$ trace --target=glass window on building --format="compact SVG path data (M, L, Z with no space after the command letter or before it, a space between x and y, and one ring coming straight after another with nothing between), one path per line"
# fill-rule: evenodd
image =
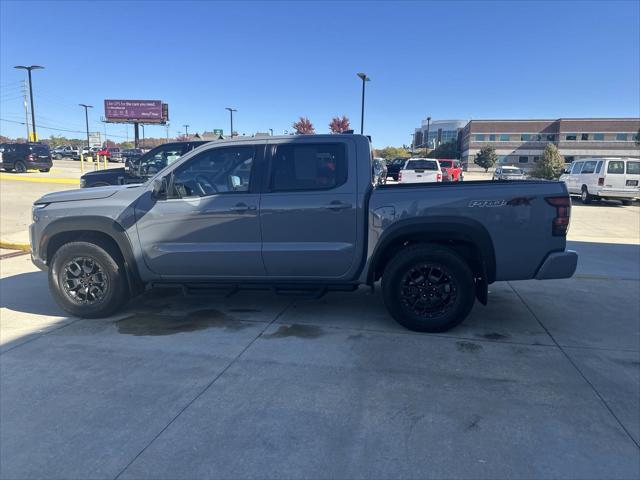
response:
M499 138L500 138L500 141L508 141L510 140L510 136L507 134L501 134Z
M598 141L603 141L604 139L604 133L594 133L593 136L593 140Z
M565 139L565 140L570 141L576 141L577 139L577 134L572 133L570 134L566 134Z
M534 160L533 158L534 163L537 163L539 161L540 157L538 156L534 156Z
M519 156L518 159L518 163L528 163L529 159L529 157L527 156Z
M498 156L498 163L507 163L508 161L508 156L504 155L500 156Z
M542 135L540 134L536 134L535 137L535 141L539 141L538 142L542 140Z
M633 138L634 141L640 141L640 133L635 133L637 134L633 134L632 138Z
M565 163L570 163L574 162L575 158L574 156L565 156L564 159L565 159Z
M476 134L475 137L475 141L485 141L485 135L483 134Z
M582 133L581 136L581 140L584 141L588 141L589 139L589 134L587 133Z
M520 139L522 141L530 141L531 139L531 135L529 134L521 134Z
M627 141L628 136L627 135L626 133L620 133L616 134L616 140L619 141Z
M491 134L490 136L489 134L489 141L496 141L496 136L495 134Z
M547 134L546 136L546 140L552 142L553 142L557 139L556 138L555 134Z

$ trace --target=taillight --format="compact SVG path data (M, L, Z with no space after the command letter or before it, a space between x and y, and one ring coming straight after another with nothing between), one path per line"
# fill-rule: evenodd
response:
M436 180L437 182L441 182L442 180L442 174L440 173L439 172L436 176Z
M553 236L566 236L569 227L570 219L571 202L569 196L564 196L560 197L549 197L545 198L545 201L556 208L556 215L552 222L552 232Z
M604 179L605 181L604 177L602 177L598 179L598 186L604 186Z

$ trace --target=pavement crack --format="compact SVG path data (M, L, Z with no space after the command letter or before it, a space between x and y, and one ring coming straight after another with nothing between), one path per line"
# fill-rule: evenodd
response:
M578 373L582 379L586 382L603 405L609 412L621 428L635 445L640 449L640 444L633 436L618 417L602 395L595 386L586 376L565 350L563 346L557 342L555 338L549 330L543 323L530 306L513 286L510 282L506 282L527 309L547 334L568 361Z
M264 333L264 332L279 319L294 302L290 301L270 322L266 323L264 327L222 370L189 401L185 404L169 422L141 449L120 471L113 479L118 480L126 470L154 443L180 416L227 372L231 366L235 364L240 358Z

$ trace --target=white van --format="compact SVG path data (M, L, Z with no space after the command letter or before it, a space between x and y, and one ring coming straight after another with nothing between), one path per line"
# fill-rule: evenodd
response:
M640 159L630 158L595 158L586 158L574 161L569 169L560 177L560 181L564 181L570 194L575 195L580 195L582 202L586 204L598 199L610 199L621 200L625 205L629 205L635 199L640 198L640 189L639 185L640 175Z
M398 179L398 183L427 183L442 182L442 171L438 160L425 158L409 158L399 172Z

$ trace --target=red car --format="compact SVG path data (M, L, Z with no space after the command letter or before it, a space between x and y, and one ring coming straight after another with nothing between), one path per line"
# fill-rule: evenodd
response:
M443 173L443 181L456 181L454 182L463 181L464 176L460 160L438 159L441 169Z
M109 161L118 162L122 161L122 156L120 148L116 147L107 147L98 151L98 155L102 156L106 156L109 160Z

